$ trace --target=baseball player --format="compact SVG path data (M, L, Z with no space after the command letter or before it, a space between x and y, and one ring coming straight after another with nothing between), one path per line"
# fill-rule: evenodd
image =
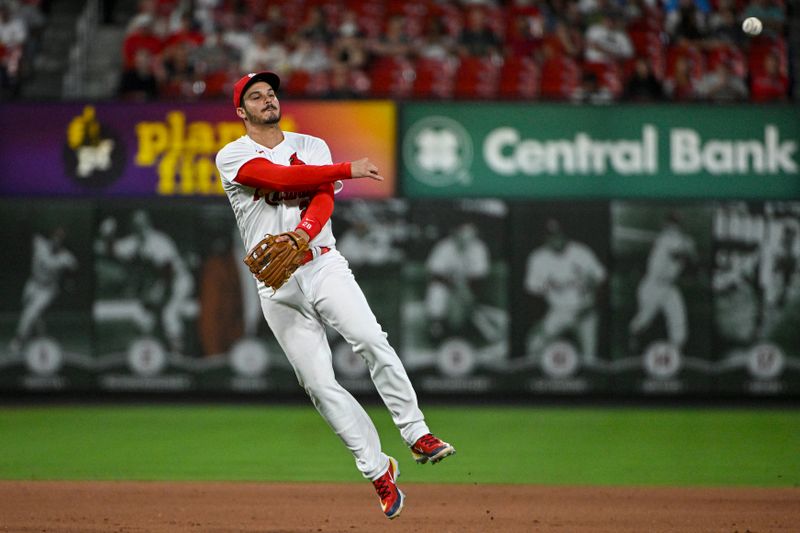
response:
M130 262L140 261L152 268L161 276L160 282L142 288L148 291L142 295L145 306L150 307L162 304L161 313L161 324L172 352L179 353L183 352L184 318L192 307L190 300L195 285L191 273L172 238L163 232L154 228L148 214L142 210L135 210L131 216L132 234L115 239L116 223L113 218L104 220L100 229L101 237L97 247L97 252L108 254L119 260ZM145 330L149 320L143 318L139 323ZM169 293L165 298L164 293Z
M636 339L651 323L659 312L663 313L666 322L668 342L677 350L681 351L687 339L687 320L684 300L676 284L685 267L697 260L697 253L693 239L682 230L680 220L677 214L673 212L666 217L662 229L656 237L648 257L647 270L637 289L638 310L628 326L632 347L637 348Z
M366 362L372 380L417 463L436 462L456 452L452 446L432 435L418 406L415 392L401 362L378 323L344 258L336 249L330 221L334 203L334 193L342 188L342 181L353 178L383 179L376 166L366 158L348 163L332 164L330 151L324 140L307 135L282 131L280 127L281 109L277 93L281 79L271 71L247 74L234 85L233 104L246 129L245 135L223 147L216 159L222 183L235 215L250 260L265 234L281 235L278 239L288 242L290 234L295 247L308 246L302 263L285 283L276 288L257 283L263 314L314 406L355 457L356 466L362 474L373 482L385 514L390 519L396 518L402 510L405 496L395 484L399 471L397 461L383 453L376 428L360 404L336 381L332 365L332 354L325 335L325 324L333 326Z
M597 314L594 308L596 287L606 279L606 270L589 247L581 243L567 240L557 219L549 219L546 223L547 238L544 245L532 251L527 261L525 287L529 293L546 298L549 307L545 317L533 327L529 336L527 352L530 357L538 357L548 344L564 333L574 332L578 339L584 364L591 364L596 360Z
M436 340L441 339L447 332L456 331L464 327L471 320L475 307L475 285L489 275L490 265L488 247L478 237L478 230L473 223L464 223L454 227L451 235L437 243L430 252L426 262L426 269L430 277L425 296L425 305L430 325L431 337Z
M780 321L781 315L787 305L798 292L800 280L800 241L797 237L798 233L797 222L793 220L778 222L774 222L774 231L768 233L761 246L761 257L759 273L759 282L762 289L763 298L762 323L762 337L766 338L770 335L775 325Z
M31 274L24 286L22 300L23 308L15 335L10 344L10 350L17 353L29 338L34 327L38 325L39 329L43 328L42 316L59 293L60 278L66 270L76 270L78 266L75 256L62 245L67 233L62 227L56 227L48 238L35 233L32 243Z

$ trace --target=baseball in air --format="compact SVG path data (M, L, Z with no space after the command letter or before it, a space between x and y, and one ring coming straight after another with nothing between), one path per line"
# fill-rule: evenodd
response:
M763 28L762 23L758 18L754 17L748 17L743 21L742 26L743 31L749 35L755 36L760 34Z

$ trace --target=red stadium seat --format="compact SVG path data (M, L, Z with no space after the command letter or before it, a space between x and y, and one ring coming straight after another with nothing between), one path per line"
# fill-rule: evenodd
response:
M412 93L414 82L416 75L413 66L409 60L389 57L381 57L374 62L370 70L371 94L378 97L383 97L404 98L409 97Z
M537 98L539 94L540 72L536 62L530 58L525 58L513 57L506 60L501 70L499 89L498 93L501 98L508 99L533 99Z
M653 31L647 30L643 31L635 30L631 30L629 35L635 50L635 55L646 59L649 63L652 71L657 78L661 79L665 75L666 57L665 47L661 31Z
M583 66L583 72L591 72L595 74L599 85L609 90L616 98L623 92L622 69L618 66L614 64L586 63Z
M544 61L542 65L541 88L541 95L543 98L560 100L570 98L580 84L581 70L578 64L572 59L566 56L556 55Z
M453 97L456 66L452 62L443 60L422 58L417 61L416 68L416 77L413 88L413 96L420 98L448 98Z
M768 37L752 38L747 61L750 72L754 74L761 74L764 61L764 57L769 54L773 54L778 58L779 64L779 70L783 73L788 73L788 55L786 42L782 39L773 39Z
M676 45L669 48L667 55L665 76L669 78L673 77L675 63L679 57L683 57L689 62L690 74L693 79L697 80L701 78L706 71L704 56L697 48L691 45L684 46L680 45Z
M707 66L708 70L714 70L719 63L723 62L727 64L736 75L743 78L747 75L748 68L744 54L739 48L731 44L722 44L707 50Z
M494 61L488 58L467 57L462 59L456 74L455 87L455 96L459 98L494 98L497 94L500 70L500 66Z

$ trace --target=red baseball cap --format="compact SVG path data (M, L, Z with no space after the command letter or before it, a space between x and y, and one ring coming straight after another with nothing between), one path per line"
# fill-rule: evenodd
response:
M233 90L233 102L235 108L241 107L241 100L242 96L246 91L249 86L258 81L263 81L268 83L274 91L277 91L280 85L280 79L276 73L266 71L255 73L250 73L244 76L235 83Z

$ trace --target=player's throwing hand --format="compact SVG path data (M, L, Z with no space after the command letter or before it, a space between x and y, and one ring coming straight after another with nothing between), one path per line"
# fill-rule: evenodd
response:
M378 173L378 168L366 158L363 158L359 160L351 162L351 174L352 178L361 178L365 177L379 181L383 181L384 177Z

